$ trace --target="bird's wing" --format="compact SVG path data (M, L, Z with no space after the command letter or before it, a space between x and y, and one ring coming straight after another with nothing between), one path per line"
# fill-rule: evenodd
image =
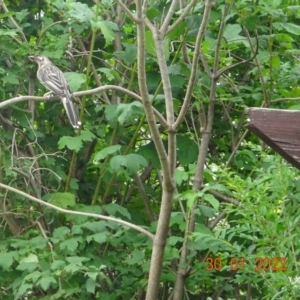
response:
M38 78L43 85L56 94L61 97L64 97L69 91L69 86L61 70L59 69L55 66L51 64L52 65L48 65L42 66L38 71L38 75L37 73Z

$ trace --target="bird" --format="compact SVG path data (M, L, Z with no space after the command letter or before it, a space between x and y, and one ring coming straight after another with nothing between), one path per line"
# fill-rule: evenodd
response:
M73 128L78 128L82 125L79 116L78 111L74 104L76 100L70 89L69 85L62 71L57 67L46 57L42 55L35 55L33 56L29 56L29 60L36 62L38 65L37 76L38 80L50 91L43 96L49 96L49 94L53 92L55 94L60 98L63 104L70 122Z

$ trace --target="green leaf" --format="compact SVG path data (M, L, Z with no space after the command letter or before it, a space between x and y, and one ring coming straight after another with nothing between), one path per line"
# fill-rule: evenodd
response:
M150 31L146 31L145 34L145 48L147 53L152 55L156 57L157 55L156 51L155 44L152 34L152 32Z
M89 8L87 4L79 2L69 2L70 10L68 11L68 15L74 19L79 21L80 22L88 22L94 18L94 12Z
M145 256L144 251L140 250L133 250L131 254L131 257L125 260L126 263L130 265L140 264L143 260Z
M186 32L187 28L187 25L185 21L183 21L175 27L172 31L168 33L167 37L171 40L177 39L179 36L183 36Z
M202 20L202 16L197 14L195 15L187 16L185 19L185 21L187 25L188 32L188 36L195 36L197 33L201 25ZM186 31L186 28L185 29Z
M13 263L14 259L18 260L19 254L18 256L18 252L14 251L10 251L12 252L0 252L0 266L5 270L3 271L8 271Z
M238 38L239 38L239 34L242 30L242 27L238 24L228 24L225 26L224 35L223 33L224 38L228 41L234 40Z
M86 262L90 260L90 258L77 256L71 256L73 257L68 256L70 257L66 257L66 261L69 263L82 265L81 264L84 262Z
M187 206L190 208L192 208L194 204L195 204L197 200L198 202L198 198L203 196L203 193L192 190L189 190L181 194L181 197L186 200L187 200Z
M225 241L222 240L217 238L211 234L206 234L195 232L191 234L193 241L194 242L189 243L188 246L189 249L193 249L193 248L199 251L205 250L207 249L213 252L214 253L216 253L221 250L231 250L232 248L230 244Z
M202 204L198 205L199 211L200 211L200 215L202 215L202 216L211 218L215 216L216 212L217 211L213 208L205 205L200 205Z
M242 25L248 29L249 31L253 31L257 26L257 21L258 23L259 19L257 16L248 16L250 17L246 17L242 22Z
M95 291L96 286L98 286L100 285L96 283L92 278L88 278L86 282L86 289L88 293L90 293L94 294L95 292Z
M37 262L21 262L16 268L16 269L21 271L32 272L37 269L38 269L39 266Z
M33 285L31 284L22 283L20 286L20 288L19 288L17 293L16 294L14 299L20 299L20 297L26 293L28 289L29 290L32 290Z
M62 136L58 142L58 148L60 149L64 149L62 148L66 147L71 150L75 150L77 152L81 149L83 145L83 141L91 141L97 137L91 132L82 130L79 136L72 137L70 136Z
M153 164L155 168L159 169L161 168L159 158L154 144L152 140L151 142L147 144L140 147L137 153L143 156L145 159Z
M135 115L136 116L140 116L144 114L144 110L143 106L140 102L136 101L134 101L130 103L120 103L117 108L116 112L119 116L118 115L118 120L121 125L123 125L125 121L129 120L131 116Z
M105 117L106 119L110 124L114 129L114 127L116 123L117 113L116 115L117 105L111 104L113 105L103 105L104 109Z
M80 237L75 237L66 240L61 243L59 247L61 250L65 250L66 249L70 252L75 252L78 248L80 243L82 243L82 238Z
M156 17L160 17L158 16L162 14L161 13L157 8L153 7L149 7L149 9L147 9L146 14L147 17L151 20Z
M48 247L47 242L47 240L42 236L37 236L33 238L28 241L29 243L27 244L31 245L32 248L38 249L42 249L46 247Z
M117 72L114 72L116 71L110 68L100 68L96 70L100 71L98 72L105 74L108 81L112 81L116 79L120 80L119 79L119 76Z
M75 274L86 270L88 269L84 267L83 268L82 264L76 264L72 263L70 264L65 267L64 268L63 273Z
M37 286L39 286L45 291L47 291L51 285L52 282L55 286L57 283L57 282L55 278L51 276L44 276L37 282Z
M94 158L94 162L105 159L107 156L115 153L120 151L121 147L121 145L111 145L113 146L109 146L103 149L97 153L96 154Z
M82 226L80 225L73 225L71 231L72 235L82 235L83 233Z
M183 181L187 181L189 178L189 173L182 170L176 169L175 172L175 180L178 186L182 186L181 185Z
M75 92L81 89L82 84L85 83L86 79L86 75L81 73L71 72L65 72L64 74L70 86L71 91L74 92Z
M13 84L18 84L19 82L17 74L14 74L10 73L5 76L1 78L2 81L5 85L6 83ZM0 34L1 36L1 32L0 30Z
M220 209L219 208L219 202L213 195L209 194L204 194L204 197L205 201L209 202L213 207L216 210Z
M181 243L185 240L181 237L176 236L172 236L167 239L169 240L167 240L169 245L174 246L179 242L180 243Z
M217 184L219 183L211 185L210 185L203 188L202 192L204 193L209 190L215 190L220 192L225 193L229 195L230 194L230 190L225 186L222 184Z
M295 104L297 105L293 105L287 108L290 110L300 110L300 104Z
M296 35L300 35L300 26L295 24L289 23L288 23L275 22L271 24L278 30L282 30L282 29L288 32Z
M123 171L125 167L129 173L133 174L143 167L147 167L148 163L145 159L145 158L137 154L129 154L127 155L118 155L113 157L110 161L110 165L112 169L116 172Z
M22 258L20 262L23 263L33 263L31 262L38 263L39 261L38 256L32 253L27 256L23 258Z
M73 190L77 190L79 189L79 185L78 184L79 180L75 178L72 178L70 182L70 189Z
M97 278L99 274L99 272L86 272L86 274L85 275L92 279L96 281Z
M188 164L193 163L197 160L198 152L198 147L195 142L195 141L185 135L180 135L177 137L178 145L178 159L181 165L183 165L183 166Z
M56 260L52 262L51 265L51 270L55 271L57 270L61 270L65 267L66 263L65 261L60 260Z
M43 196L43 200L45 200L51 203L52 204L63 208L74 207L76 203L75 202L75 198L74 194L68 193L69 192L61 193L57 192L59 193L50 193Z
M151 31L146 31L145 34L145 48L147 53L153 55L151 56L157 57L157 55L155 43ZM164 54L167 61L169 58L169 48L170 40L167 38L165 38L163 42L163 46Z
M15 12L10 11L3 14L0 14L0 19L1 19L11 16L15 15Z
M68 136L62 136L58 142L58 147L60 150L66 147L71 150L75 150L77 153L82 147L82 140L77 137L78 136L74 137Z
M131 219L131 216L126 208L115 203L109 203L111 204L103 205L102 208L110 215L116 216L116 214L117 212L128 219Z
M273 68L277 68L278 69L280 67L281 63L280 59L278 55L275 55L271 56L271 64Z
M105 6L111 7L114 3L114 1L112 0L102 0L101 3Z
M86 238L86 240L88 243L93 240L98 243L101 244L105 243L107 240L107 233L105 232L100 232L92 235L88 235Z
M25 17L29 15L29 13L28 9L23 9L15 13L16 19L20 22L22 22L23 19L25 19Z
M29 274L24 277L24 281L32 281L33 283L37 281L42 275L43 273L39 271L35 271Z
M84 227L88 229L93 232L103 232L105 230L107 222L105 221L96 221L92 222L87 222L82 225Z
M92 141L97 138L96 137L91 131L89 131L81 130L80 135L77 137L83 140L84 141Z
M118 31L119 29L116 23L114 23L110 21L102 20L98 20L96 23L94 20L90 20L91 24L92 24L92 28L96 29L100 29L106 41L105 43L105 47L106 47L111 44L115 37L114 31Z
M70 234L70 229L68 227L64 226L60 227L59 227L54 230L53 234L53 238L56 238L65 239L65 235L66 236Z
M136 45L131 44L123 43L123 45L125 48L125 50L123 51L118 51L114 52L114 55L119 58L123 60L125 63L132 64L135 60L136 62L137 56L137 49Z
M170 81L172 88L182 88L186 81L182 76L174 75L170 75Z
M181 75L181 65L177 64L172 65L168 66L168 73L174 75Z

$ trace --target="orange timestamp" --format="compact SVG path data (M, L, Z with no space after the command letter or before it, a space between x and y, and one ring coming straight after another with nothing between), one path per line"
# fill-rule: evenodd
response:
M284 257L269 257L261 258L263 257L259 257L255 258L255 266L254 270L257 271L286 271L287 269L287 259ZM210 271L214 270L216 271L220 271L223 266L221 258L218 257L214 258L209 257L205 260L207 263L206 270ZM239 270L244 270L246 262L244 258L238 258L234 257L230 259L229 264L230 269L234 271Z

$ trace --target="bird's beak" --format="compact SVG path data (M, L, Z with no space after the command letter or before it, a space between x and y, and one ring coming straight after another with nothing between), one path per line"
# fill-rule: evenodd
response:
M33 56L28 56L28 57L31 61L35 61L35 57Z

